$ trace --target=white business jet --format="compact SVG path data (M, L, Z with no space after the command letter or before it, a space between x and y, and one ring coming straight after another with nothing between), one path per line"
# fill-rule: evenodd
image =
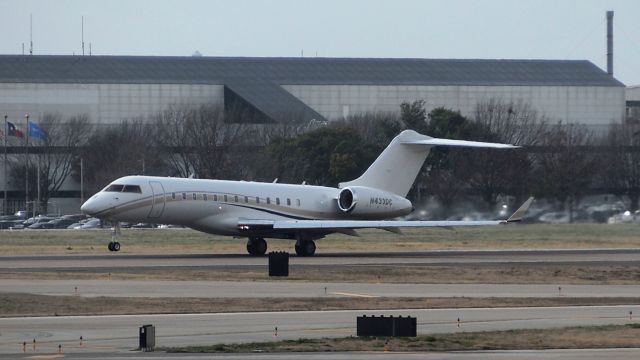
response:
M433 146L450 146L507 149L517 147L513 145L432 138L410 130L406 130L396 136L370 167L357 179L339 184L339 188L307 185L180 178L140 176L128 176L117 179L85 202L80 209L85 213L111 222L142 222L181 225L208 233L248 238L247 251L252 255L264 255L267 250L266 238L296 239L295 250L299 256L312 256L317 248L314 241L332 233L357 234L355 229L374 228L395 232L402 227L444 227L498 225L521 220L533 199L527 200L509 219L494 221L417 221L385 220L407 215L413 211L412 203L405 198L430 150ZM116 236L109 245L109 250L117 251L121 248Z

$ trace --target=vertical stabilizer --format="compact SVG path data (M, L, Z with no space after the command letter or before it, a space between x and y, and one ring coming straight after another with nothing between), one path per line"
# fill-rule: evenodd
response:
M395 137L363 175L356 179L348 182L340 183L338 187L343 188L349 186L364 186L379 189L393 193L400 196L405 197L410 189L432 146L415 146L407 143L423 140L428 140L433 138L420 134L412 130L405 130Z
M506 144L435 138L420 134L412 130L405 130L395 137L363 175L354 180L339 184L340 188L351 186L362 186L374 188L390 192L403 197L408 193L430 150L434 146L485 148L503 149L518 148L518 146Z

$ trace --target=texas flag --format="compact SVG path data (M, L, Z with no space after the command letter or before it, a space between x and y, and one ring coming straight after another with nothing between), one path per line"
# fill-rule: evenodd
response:
M7 135L10 136L20 137L20 138L24 137L24 136L23 132L19 129L11 122L8 122L7 120Z

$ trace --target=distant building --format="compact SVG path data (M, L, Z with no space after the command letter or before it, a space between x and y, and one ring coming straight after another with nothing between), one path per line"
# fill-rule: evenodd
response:
M628 121L631 121L636 123L640 123L640 85L635 86L631 86L626 88L626 117Z
M0 110L15 119L21 119L27 111L36 118L47 111L68 114L87 113L94 122L101 124L117 123L126 118L148 117L174 104L217 104L228 107L236 103L253 109L267 121L295 118L305 121L316 120L331 120L362 112L379 111L399 111L399 103L424 99L428 108L443 106L470 115L479 101L497 98L507 101L524 101L541 113L553 119L597 126L624 119L625 113L625 86L588 61L558 60L454 60L418 59L299 58L156 57L108 56L0 56Z

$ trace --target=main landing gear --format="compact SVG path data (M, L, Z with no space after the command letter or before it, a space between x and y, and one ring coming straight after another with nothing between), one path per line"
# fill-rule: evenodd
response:
M119 242L117 240L121 233L120 229L120 225L117 221L112 228L111 237L111 241L108 245L108 249L109 251L116 252L120 250L121 246Z
M297 240L295 247L296 254L299 256L313 256L315 252L316 248L316 246L313 240Z
M247 250L250 255L257 256L261 256L265 254L267 250L267 244L264 238L256 237L250 237L247 243Z

